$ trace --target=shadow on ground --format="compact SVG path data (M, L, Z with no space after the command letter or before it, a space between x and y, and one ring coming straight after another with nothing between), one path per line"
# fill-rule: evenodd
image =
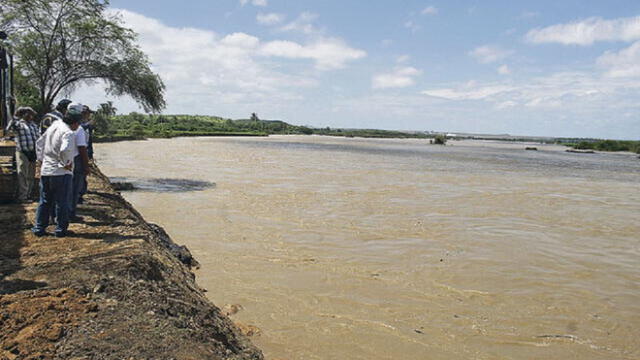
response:
M9 204L7 205L0 205L0 295L11 294L21 291L28 290L32 290L47 286L47 283L38 281L26 280L11 277L23 268L21 251L26 244L25 229L29 229L31 225L27 217L27 207L19 204Z

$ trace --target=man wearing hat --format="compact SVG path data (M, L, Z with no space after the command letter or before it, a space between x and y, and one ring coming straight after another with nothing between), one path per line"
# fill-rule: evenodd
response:
M57 105L55 110L51 112L46 114L41 120L40 127L41 133L44 133L51 125L55 120L62 120L67 111L68 106L73 102L68 99L64 99L59 101Z
M15 133L16 149L16 159L18 182L18 201L24 203L29 202L29 196L32 192L35 178L36 146L36 142L40 135L39 129L33 120L36 113L31 107L19 107L16 111L12 120L7 127L7 131Z
M86 116L85 106L78 103L73 103L68 106L68 114L79 114L81 124L74 131L76 145L76 149L74 151L74 161L73 182L71 196L69 217L71 222L78 222L82 220L80 217L76 216L76 211L81 193L85 186L86 178L89 173L89 161L87 149L88 143L88 139L86 131L81 125Z
M55 237L66 237L69 222L70 196L72 189L73 163L76 146L76 140L74 132L78 127L82 117L82 114L69 111L61 121L54 121L48 129L38 140L36 144L37 158L41 161L40 202L36 214L36 223L32 230L36 236L46 236L46 229L49 224L49 218L55 205L56 221Z

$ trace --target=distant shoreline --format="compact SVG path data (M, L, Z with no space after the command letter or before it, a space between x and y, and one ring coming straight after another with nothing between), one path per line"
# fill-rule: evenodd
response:
M533 138L515 137L515 138L481 137L448 137L449 144L464 140L487 141L503 143L537 145L555 145L567 147L567 152L582 153L608 152L636 154L640 154L640 141L608 140L603 140L583 141L578 143L572 142L563 142L559 139L552 141ZM436 135L411 136L410 132L402 135L395 134L386 136L381 134L372 135L370 134L355 134L351 133L347 134L298 134L270 134L262 132L176 132L169 135L159 136L133 136L127 135L97 136L93 142L104 143L127 141L138 141L152 139L166 139L182 137L253 137L284 136L288 135L295 136L321 136L345 138L384 139L416 139L433 140ZM526 150L533 150L536 148L526 147Z

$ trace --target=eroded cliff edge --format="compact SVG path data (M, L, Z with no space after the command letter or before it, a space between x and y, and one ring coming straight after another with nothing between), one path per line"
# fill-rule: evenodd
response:
M52 236L36 237L30 232L36 205L0 205L0 359L263 359L262 354L215 305L206 298L189 267L189 253L175 245L162 229L146 222L139 213L114 190L106 177L95 168L89 180L89 193L79 211L85 221L69 226L73 234L66 238L59 239Z

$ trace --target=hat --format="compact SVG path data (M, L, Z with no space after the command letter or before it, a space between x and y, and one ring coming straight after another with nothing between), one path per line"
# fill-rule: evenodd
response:
M67 108L67 112L71 115L80 115L83 113L84 109L84 105L83 105L79 103L70 103Z
M66 114L63 119L64 122L68 124L73 124L71 123L79 122L78 123L82 121L82 114L75 111L74 111L69 110Z
M58 102L58 106L62 106L65 107L69 105L69 104L73 102L72 101L68 99L63 99Z
M15 111L14 115L19 118L21 118L27 114L28 113L35 115L36 113L34 109L30 107L20 107Z
M56 110L63 112L67 109L67 107L72 101L68 99L64 99L60 101L59 101L56 107Z

